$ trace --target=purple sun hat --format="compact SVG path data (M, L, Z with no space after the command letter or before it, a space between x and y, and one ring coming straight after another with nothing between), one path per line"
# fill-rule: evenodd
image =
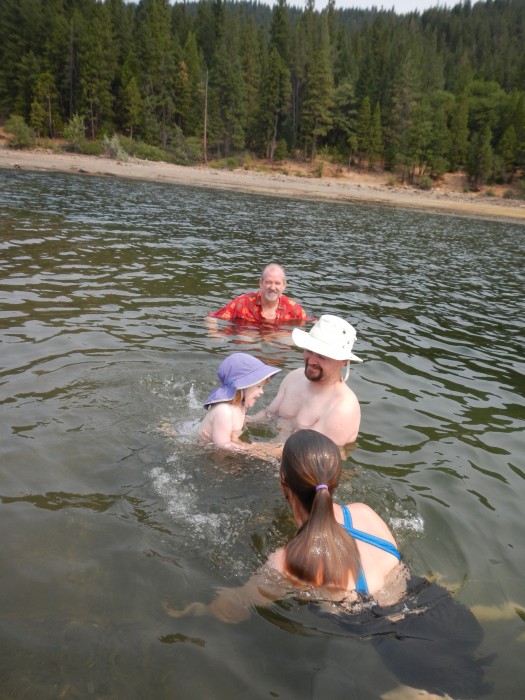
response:
M246 353L233 353L224 359L219 368L217 375L222 385L212 392L204 404L205 409L211 405L220 402L229 401L234 398L237 390L247 388L255 385L261 382L280 371L280 369L265 364L256 358Z

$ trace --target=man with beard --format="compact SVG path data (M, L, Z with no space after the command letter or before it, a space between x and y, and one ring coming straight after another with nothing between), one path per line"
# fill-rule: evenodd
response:
M278 264L272 263L265 267L261 275L258 291L242 294L217 311L208 313L208 318L217 318L226 320L256 323L269 323L276 324L284 322L302 322L309 320L305 311L300 305L283 294L286 284L285 270Z
M349 361L362 362L352 351L356 336L356 330L344 319L331 315L322 315L309 332L294 328L292 335L293 342L304 351L304 367L291 371L282 382L275 398L266 411L257 413L249 422L255 422L266 416L276 415L279 419L283 437L298 429L309 428L322 433L333 440L340 448L355 441L358 434L361 414L359 403L356 396L346 383L349 372Z

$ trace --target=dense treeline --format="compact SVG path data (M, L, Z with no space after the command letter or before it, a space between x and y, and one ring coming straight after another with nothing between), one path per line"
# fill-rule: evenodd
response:
M312 0L307 0L303 10L279 0L273 8L256 3L215 0L171 4L166 0L142 0L137 4L116 0L0 0L0 119L18 115L40 135L54 138L75 123L92 141L116 133L172 151L181 161L196 153L222 157L247 150L274 160L296 152L311 160L321 149L340 161L370 167L380 163L410 180L465 168L473 186L492 181L510 181L525 166L525 3L521 0L489 0L472 4L467 0L450 9L441 7L400 17L391 11L337 10L333 0L320 13Z

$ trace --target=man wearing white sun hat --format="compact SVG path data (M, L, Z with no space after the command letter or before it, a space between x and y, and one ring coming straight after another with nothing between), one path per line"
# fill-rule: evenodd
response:
M304 350L304 367L291 371L283 380L276 396L266 411L255 415L252 420L259 420L265 415L276 415L283 422L289 424L283 426L283 434L290 433L301 428L309 428L322 433L330 438L340 447L356 441L359 429L361 413L359 403L355 394L346 383L349 372L349 361L362 362L360 358L353 354L352 350L356 337L356 330L344 319L331 315L322 315L309 332L295 328L292 334L293 343Z

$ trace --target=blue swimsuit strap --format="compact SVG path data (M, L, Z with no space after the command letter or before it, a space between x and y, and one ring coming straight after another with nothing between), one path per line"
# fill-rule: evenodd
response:
M399 560L401 559L401 554L397 548L392 543L388 541L370 534L353 528L351 515L349 509L344 505L341 506L343 512L344 520L344 526L348 533L354 538L376 547L394 556Z
M393 544L383 539L353 528L352 523L352 518L349 510L346 505L341 505L344 519L343 528L354 538L377 547L382 550L393 555L398 559L401 559L401 554ZM355 589L357 593L368 594L368 587L361 562L359 564L359 571Z
M358 576L355 588L356 592L367 595L369 591L365 575L362 566L361 561L359 561L359 567ZM352 526L352 520L351 515L349 511L345 506L341 506L343 511L344 518L344 522L343 527L352 537L354 532Z

